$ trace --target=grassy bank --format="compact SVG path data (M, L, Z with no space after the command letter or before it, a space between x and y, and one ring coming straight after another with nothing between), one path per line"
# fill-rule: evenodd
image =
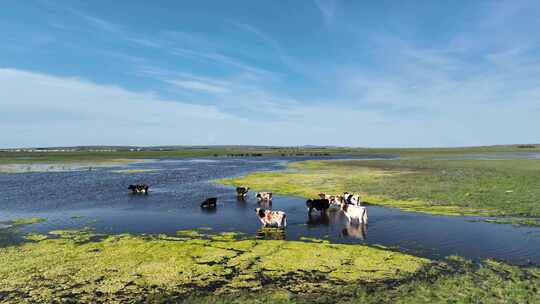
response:
M273 191L277 193L314 198L319 192L338 193L345 191L362 193L363 199L373 204L432 214L504 216L525 216L540 217L540 160L452 160L410 159L412 160L334 161L312 161L291 163L288 171L255 173L243 177L220 180L220 183L232 185L247 185L254 189Z
M539 299L540 273L538 267L521 268L488 261L479 268L459 258L452 258L439 262L369 246L269 240L237 239L233 233L210 236L193 231L183 231L178 237L121 235L115 236L95 235L88 231L53 231L46 235L28 235L28 242L0 248L0 300L7 303L38 302L75 302L96 303L143 302L158 303L185 300L189 303L282 303L305 302L334 303L338 302L373 303L430 303L451 301L455 303L486 302L534 302Z

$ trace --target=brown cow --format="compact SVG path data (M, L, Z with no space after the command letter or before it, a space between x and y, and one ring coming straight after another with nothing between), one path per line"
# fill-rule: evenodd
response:
M263 225L263 227L270 227L285 228L287 224L285 212L281 211L277 211L261 209L262 208L256 208L255 211L257 215L257 216Z

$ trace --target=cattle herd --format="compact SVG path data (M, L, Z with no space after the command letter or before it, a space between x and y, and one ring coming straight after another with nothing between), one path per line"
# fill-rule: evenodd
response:
M318 211L323 215L330 211L342 211L350 224L356 225L363 224L367 224L368 218L367 208L362 205L360 196L352 193L345 192L341 195L329 195L325 193L320 193L319 198L309 199L305 202L308 209L308 213L310 217L314 209ZM283 211L275 210L271 210L263 208L255 208L256 215L264 227L272 227L284 229L287 224L287 214ZM272 202L272 192L257 192L256 195L257 202L262 205L271 206ZM137 184L135 185L129 185L128 188L134 194L148 194L149 185L143 184ZM213 209L217 208L217 197L210 197L201 203L200 207L204 209ZM244 201L249 191L249 187L241 186L236 188L237 198Z
M306 200L306 206L308 209L308 213L310 216L314 209L318 211L323 215L329 211L337 211L341 210L345 215L350 224L354 225L367 224L368 219L367 208L361 205L361 200L359 195L351 194L346 192L341 195L329 195L325 193L320 193L318 198ZM267 210L260 208L256 208L256 213L264 228L265 227L270 227L285 228L287 223L286 220L286 213L282 211L271 210ZM266 192L257 192L256 197L258 202L272 202L272 193ZM249 187L237 187L236 191L239 198L244 198L249 190Z

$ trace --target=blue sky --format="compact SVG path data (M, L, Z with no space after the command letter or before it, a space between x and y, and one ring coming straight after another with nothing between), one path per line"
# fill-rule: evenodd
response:
M61 145L199 145L203 144L322 145L389 147L457 146L540 142L540 1L400 1L242 1L103 1L1 0L0 5L0 147L56 146Z

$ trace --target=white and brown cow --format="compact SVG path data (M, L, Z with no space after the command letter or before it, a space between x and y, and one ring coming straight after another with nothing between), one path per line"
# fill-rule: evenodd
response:
M236 187L237 197L240 199L244 199L247 195L250 188L245 186L238 186L240 187Z
M268 227L285 228L287 224L286 216L286 212L280 211L267 210L260 208L256 208L255 211L257 215L263 226L264 227Z
M272 200L272 193L270 192L257 192L256 197L258 202L264 201L271 202Z
M366 207L350 204L343 202L341 206L343 211L349 222L349 223L354 224L367 224L368 220L368 212Z

